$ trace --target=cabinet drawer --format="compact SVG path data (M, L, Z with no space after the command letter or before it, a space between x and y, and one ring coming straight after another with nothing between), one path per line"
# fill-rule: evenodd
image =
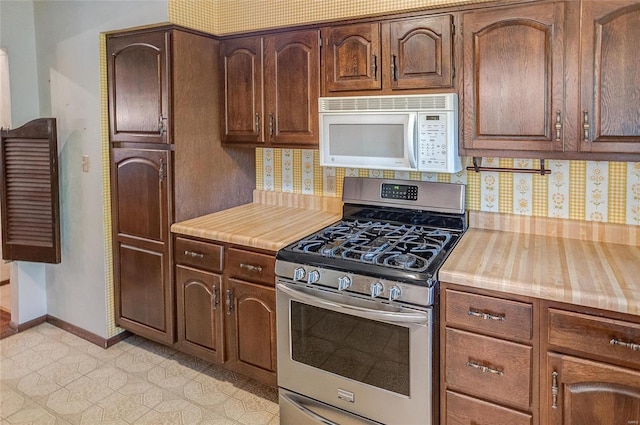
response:
M225 275L239 279L253 282L266 284L270 286L275 286L275 256L263 254L232 248L228 250L227 262L225 271Z
M640 367L640 324L577 313L564 311L550 308L548 312L548 341L550 345L584 353L590 355L598 355L616 362L622 362L629 365Z
M532 348L524 345L466 332L453 329L446 329L446 377L447 387L456 390L513 407L529 410L531 405L532 359Z
M446 425L532 425L532 415L519 412L487 402L452 392L446 391Z
M523 339L530 340L532 336L532 305L530 304L463 292L446 289L446 317L447 325L459 326L476 331L510 339Z
M223 247L219 245L177 237L175 242L174 253L175 263L185 265L191 266L196 268L214 272L221 272L223 264Z

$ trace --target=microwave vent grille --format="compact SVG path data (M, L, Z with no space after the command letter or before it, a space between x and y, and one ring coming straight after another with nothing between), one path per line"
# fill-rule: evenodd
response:
M427 110L450 110L454 108L455 94L440 94L436 95L402 96L378 96L356 97L329 97L320 99L320 112L327 112L338 111L342 112L355 111L404 111Z

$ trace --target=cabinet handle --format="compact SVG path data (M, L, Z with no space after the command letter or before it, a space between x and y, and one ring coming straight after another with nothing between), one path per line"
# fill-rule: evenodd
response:
M477 362L471 361L471 360L467 362L467 366L472 368L477 369L485 373L489 373L494 374L500 376L504 375L504 372L502 370L490 367Z
M244 263L241 263L240 266L241 269L245 269L249 271L254 272L261 273L262 271L262 267Z
M231 315L231 314L233 310L233 294L231 290L227 290L226 293L226 301L227 311L227 315Z
M396 56L397 55L393 54L391 56L391 67L392 77L393 81L397 81L396 68Z
M470 308L467 313L470 316L478 317L487 320L506 321L506 316L504 315L492 315L492 314L479 311Z
M184 255L189 257L202 259L203 257L204 259L204 254L202 253L186 250L184 251Z
M557 110L556 115L556 123L555 121L556 136L555 140L560 142L562 133L561 113L562 112L558 111Z
M162 182L164 181L166 173L166 167L165 163L163 159L160 159L160 164L158 172L159 181Z
M256 113L255 116L255 131L258 136L260 132L260 117L258 113Z
M631 342L625 342L621 340L614 338L610 340L610 344L616 346L616 345L627 348L633 351L640 351L640 344L638 344Z
M273 136L274 124L274 118L273 113L270 113L269 116L269 135L272 136Z
M551 388L552 402L551 407L555 410L558 406L558 396L559 392L558 379L558 372L554 371L553 371L551 377L552 375L552 384Z
M589 142L589 128L590 130L588 111L584 110L586 111L583 111L583 130L584 132L583 139L585 142Z
M213 310L217 310L217 306L219 305L219 299L218 288L216 287L214 287L211 295L212 299L212 308Z
M166 126L165 122L167 119L167 117L163 116L165 115L161 113L159 116L158 125L158 131L161 135L162 134L166 132Z
M374 53L374 55L372 55L372 70L374 78L374 80L377 80L377 57Z

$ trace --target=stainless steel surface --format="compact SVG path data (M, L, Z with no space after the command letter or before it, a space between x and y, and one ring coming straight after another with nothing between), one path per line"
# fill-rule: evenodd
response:
M345 177L343 188L343 202L356 204L380 206L392 206L406 209L425 210L443 213L460 214L465 214L465 186L460 184L432 182L396 180L390 179L365 179L353 177ZM403 185L410 184L418 187L418 196L416 201L411 203L402 200L381 198L381 187L382 183Z
M391 323L406 323L423 324L428 323L430 318L428 314L422 311L389 305L369 300L363 300L353 297L346 298L342 295L329 292L320 292L311 288L307 288L296 285L289 285L284 281L280 281L276 284L277 290L287 295L292 299L314 306L345 314L348 314L364 318Z
M322 288L331 288L338 291L340 278L348 278L352 281L346 292L355 295L371 296L371 286L379 282L382 287L376 298L389 299L391 287L396 286L400 288L402 294L394 300L400 302L408 302L419 305L434 305L435 289L432 282L424 282L424 286L395 281L338 270L298 264L277 260L275 267L276 276L287 278L295 282L308 283L307 276L314 271L318 273L318 280L310 284Z
M413 309L369 298L360 298L337 292L331 292L311 286L301 286L279 278L276 285L277 312L289 312L292 303L299 303L306 306L320 307L323 311L340 313L359 318L370 324L383 323L405 330L408 334L407 357L409 361L407 378L409 391L407 395L388 390L334 373L294 360L293 345L301 340L296 327L296 336L292 335L291 314L277 314L278 385L282 394L296 393L297 403L291 403L291 397L281 398L280 415L282 425L317 424L350 424L349 420L366 418L370 421L352 423L371 423L394 424L398 423L434 425L431 420L432 410L432 356L433 312L431 308ZM318 344L325 344L334 339L333 335L318 335ZM384 363L377 363L378 359L372 358L371 368L385 368ZM352 369L350 359L345 356L343 367ZM383 334L366 334L370 338L384 338ZM342 418L347 411L353 415ZM348 349L338 345L337 350Z
M343 189L344 213L343 219L280 250L275 264L278 367L282 425L368 423L437 425L438 368L433 362L434 314L438 269L466 228L464 185L412 181L359 178L345 178ZM470 361L468 365L487 373L502 374L501 370ZM469 311L483 319L501 320L485 312Z
M331 406L325 404L301 395L283 389L279 389L280 423L283 425L316 425L320 424L329 425L379 425L379 423L368 420L345 411L336 409Z

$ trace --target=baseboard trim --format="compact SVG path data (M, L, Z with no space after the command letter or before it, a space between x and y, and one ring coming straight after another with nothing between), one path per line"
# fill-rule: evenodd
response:
M12 320L9 325L11 329L15 330L17 332L21 332L46 322L47 317L48 316L44 315L21 324L19 324Z
M129 331L125 331L113 337L106 339L60 319L50 315L46 315L46 321L49 323L57 327L75 335L103 348L107 348L127 338L132 335Z
M107 348L127 338L133 334L128 331L121 332L121 333L110 338L103 338L79 327L71 324L65 321L50 315L44 315L24 323L18 325L16 322L10 320L9 327L17 333L21 332L39 325L46 322L88 341L102 348Z

